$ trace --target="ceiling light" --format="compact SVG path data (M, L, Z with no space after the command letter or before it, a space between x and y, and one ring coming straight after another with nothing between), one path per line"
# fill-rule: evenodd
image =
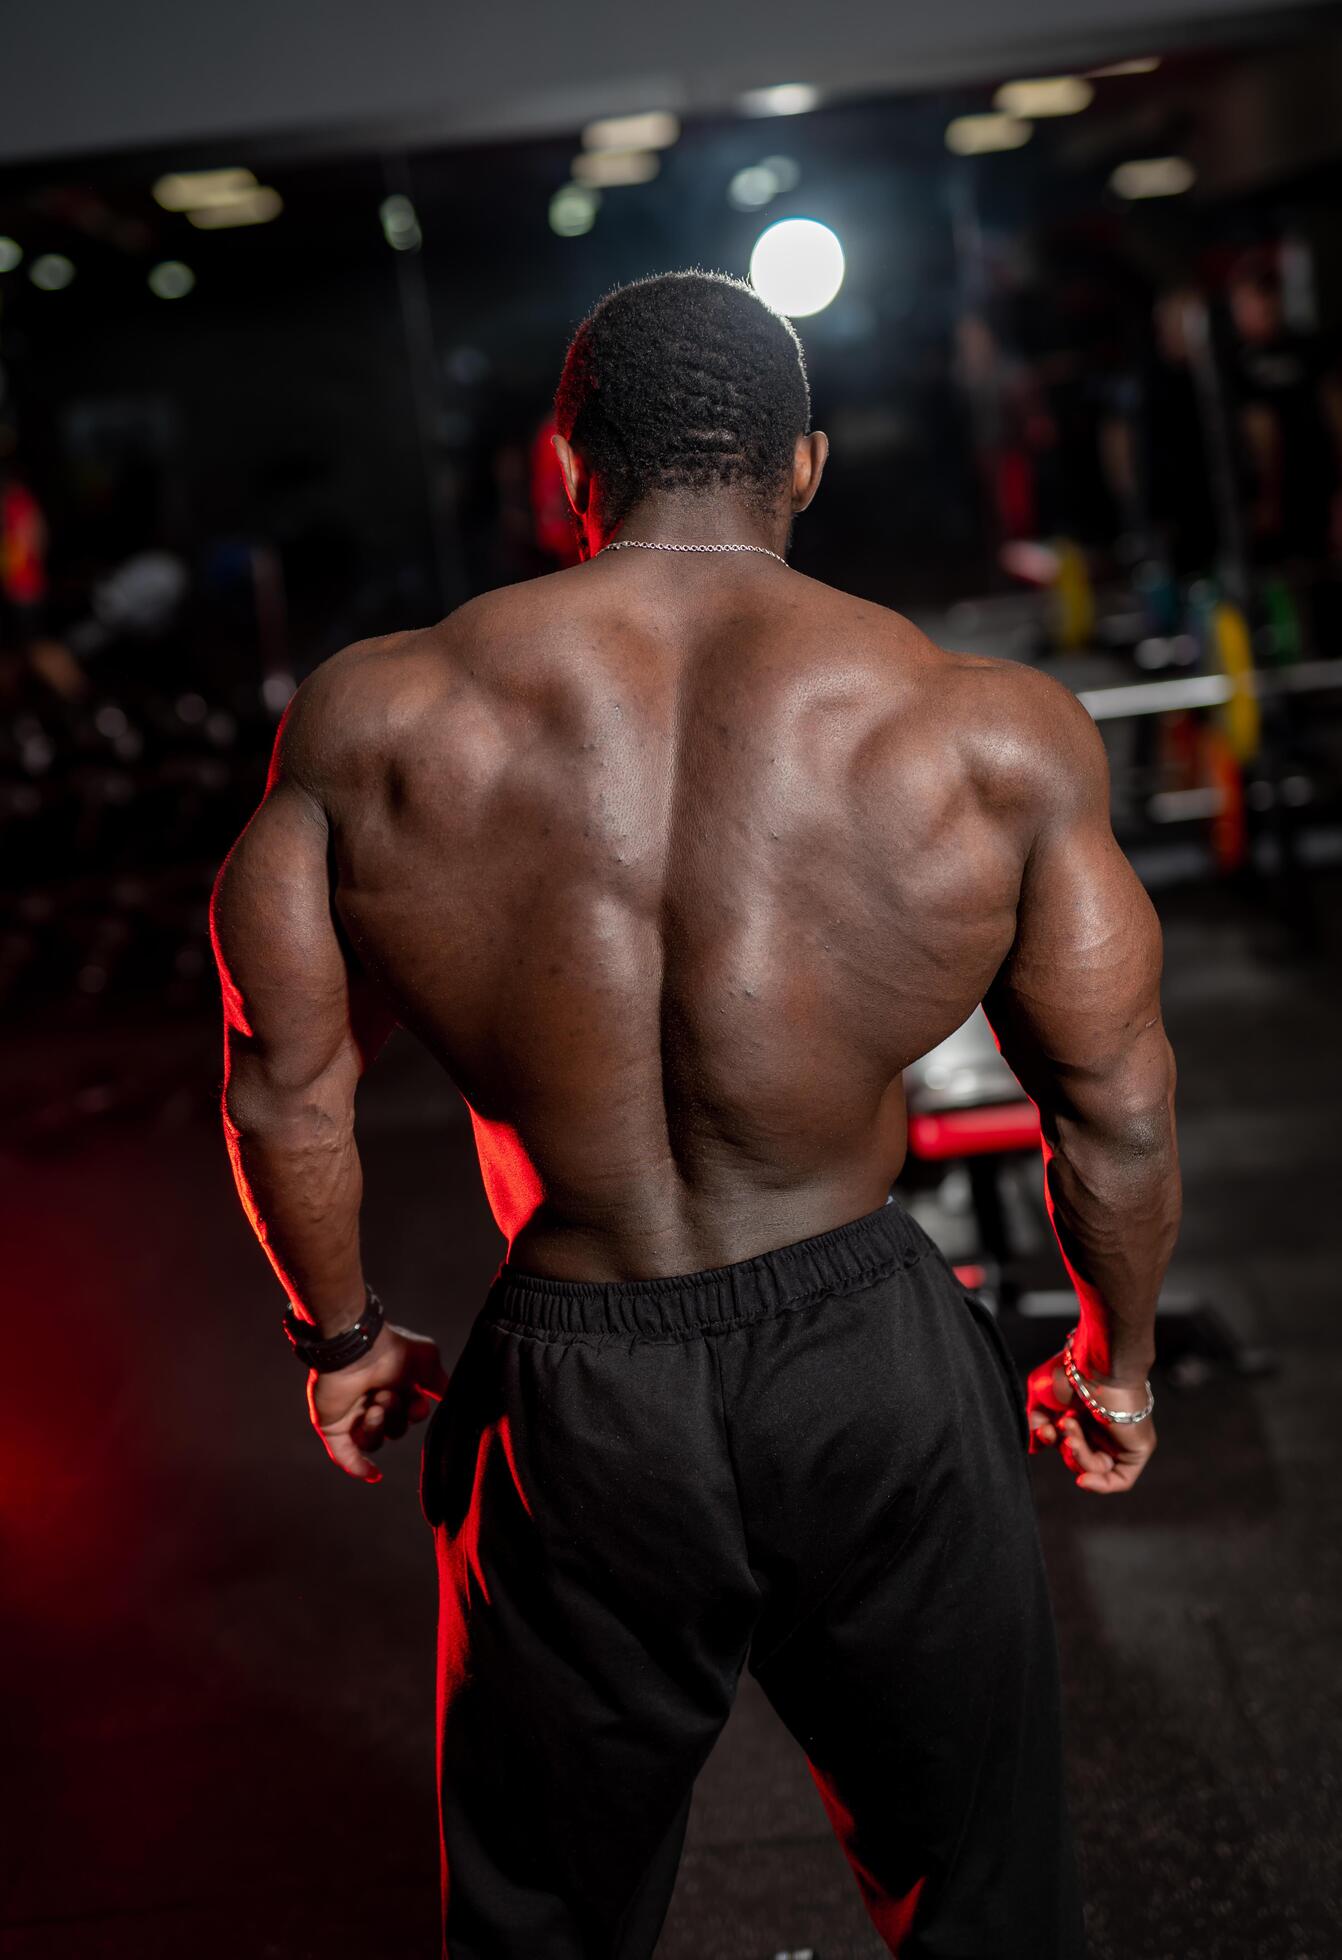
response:
M169 173L155 181L152 193L160 207L171 212L187 212L230 201L257 184L252 170L238 167L202 171Z
M1116 77L1153 72L1161 66L1160 58L1152 56L1122 60L1086 71L1087 75L1092 79Z
M422 233L414 204L408 196L398 193L385 198L379 208L379 216L386 241L394 249L400 251L416 251L422 244Z
M653 151L597 151L583 153L572 161L572 177L577 184L586 188L608 188L646 183L656 177L660 169L660 157Z
M1033 131L1032 123L1007 114L982 113L965 115L952 120L945 130L945 144L953 153L966 156L1018 149L1028 142Z
M189 211L187 215L191 224L200 229L222 229L266 223L278 217L284 208L280 194L271 187L258 185L225 201Z
M741 96L739 106L743 113L753 116L782 116L804 113L814 109L820 102L821 96L818 88L806 83L785 83L750 90Z
M1035 119L1076 114L1087 108L1093 100L1094 90L1090 83L1081 76L1060 76L1051 78L1011 81L1000 86L994 96L994 107L1008 114L1024 119Z
M649 112L602 119L591 123L584 128L581 139L583 148L589 151L657 150L673 145L680 136L680 124L676 115L663 111Z
M153 294L164 299L177 299L190 293L196 283L194 274L189 266L179 260L171 260L155 265L148 274L148 284Z
M6 236L0 236L0 274L10 271L19 265L23 257L23 250L13 238Z
M770 226L757 240L750 260L750 281L766 304L778 312L793 318L816 314L832 302L844 281L845 263L840 240L830 228L811 219L787 219Z
M574 237L584 235L592 229L600 200L599 191L571 183L561 188L550 200L548 214L550 227L559 237Z
M75 268L69 257L56 253L40 255L31 265L29 276L33 284L43 291L57 291L68 287L75 276Z
M1176 156L1134 160L1121 164L1113 171L1109 180L1110 186L1118 195L1130 200L1178 195L1191 189L1197 175L1189 160Z

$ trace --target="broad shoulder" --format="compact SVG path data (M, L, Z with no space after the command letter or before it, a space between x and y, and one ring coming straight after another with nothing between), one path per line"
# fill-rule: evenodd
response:
M1107 760L1096 725L1074 693L1057 680L1017 661L943 653L947 715L959 732L962 752L974 781L991 803L1043 817L1053 810L1108 807Z
M319 797L336 779L359 773L359 764L384 758L424 714L463 704L496 652L514 643L539 603L528 586L498 588L470 600L436 624L354 643L328 658L303 681L287 708L277 739L274 766Z

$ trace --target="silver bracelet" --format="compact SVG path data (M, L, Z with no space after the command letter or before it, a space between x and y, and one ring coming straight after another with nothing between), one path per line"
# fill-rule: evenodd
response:
M1145 1379L1146 1402L1144 1407L1136 1411L1112 1410L1098 1400L1086 1383L1075 1362L1072 1351L1072 1343L1079 1328L1074 1328L1068 1335L1062 1353L1064 1371L1073 1390L1092 1415L1101 1422L1111 1425L1131 1425L1147 1420L1154 1410L1154 1396L1149 1379Z

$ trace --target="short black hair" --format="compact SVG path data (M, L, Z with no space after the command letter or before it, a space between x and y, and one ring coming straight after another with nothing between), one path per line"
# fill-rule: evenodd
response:
M790 322L769 308L749 285L726 275L694 269L646 278L610 291L582 322L569 347L555 400L556 427L583 457L593 474L605 522L616 523L649 491L737 486L760 506L772 506L789 475L797 437L809 430L810 399L802 347Z

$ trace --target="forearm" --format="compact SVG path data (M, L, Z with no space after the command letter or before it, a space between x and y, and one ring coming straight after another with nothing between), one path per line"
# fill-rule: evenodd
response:
M1175 1243L1180 1215L1180 1182L1172 1109L1161 1106L1117 1129L1070 1121L1047 1126L1044 1149L1048 1206L1058 1242L1078 1296L1081 1330L1075 1348L1081 1371L1096 1380L1140 1380L1149 1370L1154 1354L1154 1322L1160 1287Z
M358 1237L363 1175L354 1136L352 1096L324 1094L327 1084L296 1091L274 1089L252 1083L243 1088L230 1085L224 1104L225 1133L238 1192L253 1229L296 1309L328 1336L354 1323L366 1300Z

